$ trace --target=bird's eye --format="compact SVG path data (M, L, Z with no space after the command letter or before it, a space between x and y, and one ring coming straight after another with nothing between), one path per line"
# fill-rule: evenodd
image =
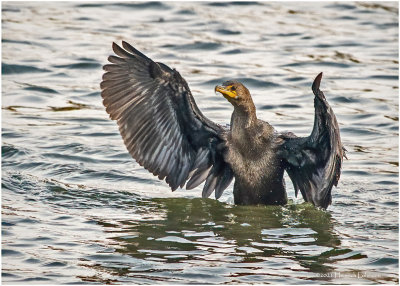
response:
M235 86L231 86L230 90L231 88L231 91L235 91L236 90Z

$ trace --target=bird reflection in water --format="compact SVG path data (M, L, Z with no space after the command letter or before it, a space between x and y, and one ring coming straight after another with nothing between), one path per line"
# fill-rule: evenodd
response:
M207 261L207 267L232 268L232 272L223 274L227 281L233 281L234 276L247 275L275 275L277 268L283 268L290 264L292 270L296 269L304 279L317 279L330 280L329 275L321 275L335 270L330 264L346 254L345 259L355 259L366 257L359 254L352 255L350 249L340 249L341 242L333 227L335 222L329 213L315 208L310 203L296 204L290 203L286 206L243 206L231 205L208 199L164 198L163 199L141 200L142 210L147 210L147 214L142 212L140 220L125 220L112 224L99 221L113 234L111 238L119 253L141 261L149 261L148 270L137 265L124 270L133 275L137 272L156 271L160 266L165 272L165 266L174 273L171 277L178 279L182 270L182 262L199 267L204 267ZM103 267L111 268L104 263Z

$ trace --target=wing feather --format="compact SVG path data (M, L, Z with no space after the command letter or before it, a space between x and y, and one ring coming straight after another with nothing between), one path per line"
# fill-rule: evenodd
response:
M207 197L215 190L218 199L234 177L230 167L223 159L223 154L216 146L225 144L225 129L206 118L199 110L193 98L186 82L178 72L161 63L156 63L126 42L122 42L122 48L114 43L112 47L115 54L108 57L109 64L104 65L105 72L102 77L101 87L102 91L103 103L112 120L116 120L126 148L135 160L150 172L167 182L173 190L184 186L187 181L186 189L191 189L206 181L202 195Z
M320 73L313 82L312 89L315 96L314 102L315 110L314 126L311 135L307 137L297 137L292 134L282 134L278 137L284 140L279 151L286 163L286 170L294 185L296 197L299 189L305 201L310 202L319 207L326 208L331 204L332 197L331 192L333 186L337 186L340 176L342 163L345 156L345 150L341 142L339 127L334 113L327 101L322 91L319 89L322 73Z

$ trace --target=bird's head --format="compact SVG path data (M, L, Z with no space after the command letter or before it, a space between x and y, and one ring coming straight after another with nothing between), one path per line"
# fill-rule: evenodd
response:
M238 106L246 104L252 101L249 90L241 83L237 81L227 81L222 84L215 87L215 91L220 93L234 106Z

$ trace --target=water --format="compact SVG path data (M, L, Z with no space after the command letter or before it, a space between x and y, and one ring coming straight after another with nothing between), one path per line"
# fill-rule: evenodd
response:
M124 283L336 283L398 283L398 6L397 2L219 3L164 2L134 3L2 2L2 281L7 284ZM313 122L313 96L310 89L313 78L323 70L322 87L337 116L349 160L344 162L341 182L333 191L333 203L327 212L317 210L295 197L291 181L287 180L290 203L285 207L233 206L232 184L219 201L200 198L202 186L191 191L181 190L172 193L164 182L159 181L133 161L124 147L115 122L110 121L102 105L99 88L103 65L111 51L111 43L123 39L129 42L152 58L176 68L188 81L197 103L206 116L220 124L229 123L232 107L222 96L213 94L214 86L230 78L242 79L252 93L260 118L268 121L281 131L289 130L299 135L309 135Z

